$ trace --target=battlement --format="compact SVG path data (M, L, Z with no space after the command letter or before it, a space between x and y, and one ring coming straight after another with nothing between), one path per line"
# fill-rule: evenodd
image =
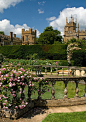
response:
M23 45L28 44L26 45L30 44L28 45L32 44L31 45L36 43L36 30L33 31L31 27L30 29L25 31L25 29L22 29L22 37L21 35L22 43Z
M25 29L22 29L22 35L25 34L36 34L36 30L33 31L31 27L30 29L25 31Z

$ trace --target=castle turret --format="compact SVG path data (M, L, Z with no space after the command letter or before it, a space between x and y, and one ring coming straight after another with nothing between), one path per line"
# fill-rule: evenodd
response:
M23 46L24 45L26 44L29 45L27 44L31 45L36 43L36 30L33 31L31 27L30 29L25 31L25 29L22 29L22 36L21 37Z
M67 16L66 19L66 25L68 21L67 20Z
M30 28L29 31L29 33L32 33L32 28Z
M77 32L79 32L79 24L78 22Z
M22 35L25 31L25 30L23 27L22 31Z
M72 24L74 22L74 18L72 16Z

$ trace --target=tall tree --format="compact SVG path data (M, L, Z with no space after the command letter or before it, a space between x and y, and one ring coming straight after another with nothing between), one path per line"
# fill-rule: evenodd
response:
M4 31L0 31L0 34L6 35L4 33Z
M59 34L61 34L60 31L56 30L54 30L52 26L47 27L45 28L43 33L41 33L37 41L38 41L39 44L53 44L55 42L53 41L57 41L61 42L62 40L62 36Z

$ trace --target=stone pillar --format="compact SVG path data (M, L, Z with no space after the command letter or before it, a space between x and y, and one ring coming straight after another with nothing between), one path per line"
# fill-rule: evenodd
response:
M78 98L79 97L78 92L79 92L78 85L79 81L75 81L76 85L75 91L76 95L75 93L75 98Z
M51 68L51 76L52 74L52 66Z
M55 81L52 81L52 88L51 92L52 96L51 99L55 99L55 91L54 87Z
M65 86L64 93L64 99L67 98L68 98L67 95L68 92L67 87L68 81L64 81Z
M86 97L86 80L84 80L85 84L85 92L84 96Z

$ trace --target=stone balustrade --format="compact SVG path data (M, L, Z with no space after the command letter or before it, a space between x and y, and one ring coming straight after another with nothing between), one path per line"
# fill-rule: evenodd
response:
M86 68L71 67L67 66L55 66L49 65L51 66L41 65L43 66L39 65L33 66L34 68L35 74L40 77L41 76L42 76L52 83L51 98L50 100L42 100L41 98L41 94L38 94L38 98L40 99L34 100L35 102L35 106L46 106L50 107L57 106L64 106L73 105L86 104L86 74L85 76L86 72ZM64 91L64 95L63 99L56 99L55 96L55 91L54 86L56 82L57 82L60 81L62 82L63 81L65 86ZM75 82L75 86L76 86L75 90L75 94L74 98L70 98L70 100L67 95L68 91L67 89L67 85L69 81L71 81ZM79 90L78 85L80 81L83 81L85 85L85 92L83 96L85 96L80 98L78 94L79 92ZM39 84L39 89L40 89L39 93L41 93L40 90L41 92L41 87ZM43 71L44 69L44 73Z
M31 109L32 107L41 106L53 107L60 106L68 106L75 105L86 104L86 68L73 67L65 66L56 66L48 65L50 66L44 65L38 65L30 66L32 65L28 66L30 65L26 66L26 68L29 67L31 72L31 73L35 73L38 77L43 77L47 79L47 81L51 82L52 86L51 95L51 99L48 100L48 99L43 100L41 97L41 83L39 83L39 88L38 95L37 99L33 100L31 100L31 90L29 86L28 89L28 102L32 105ZM56 99L55 96L55 91L54 86L56 82L58 82L59 81L64 82L65 87L64 90L64 95L63 99ZM75 86L76 86L75 90L75 94L74 98L70 98L70 100L67 95L68 91L67 86L69 81L71 81L75 82ZM80 81L83 81L85 85L84 84L84 88L85 88L83 97L79 97L78 92L79 94L79 90L78 85ZM22 112L21 114L21 111L19 111L18 110L17 114L13 115L15 119L16 118L20 117L17 115L22 115L23 114L24 114L26 110L27 112L29 109L27 110L27 106ZM24 93L23 96L25 96ZM18 112L20 113L18 114L18 113Z
M69 76L84 76L86 73L86 68L82 67L83 68L79 67L81 68L74 66L61 66L47 65L33 65L35 66L30 66L31 68L31 72L34 70L32 70L34 67L35 74L38 75L43 75L41 74L46 75L51 75L62 76L66 76L64 75Z

